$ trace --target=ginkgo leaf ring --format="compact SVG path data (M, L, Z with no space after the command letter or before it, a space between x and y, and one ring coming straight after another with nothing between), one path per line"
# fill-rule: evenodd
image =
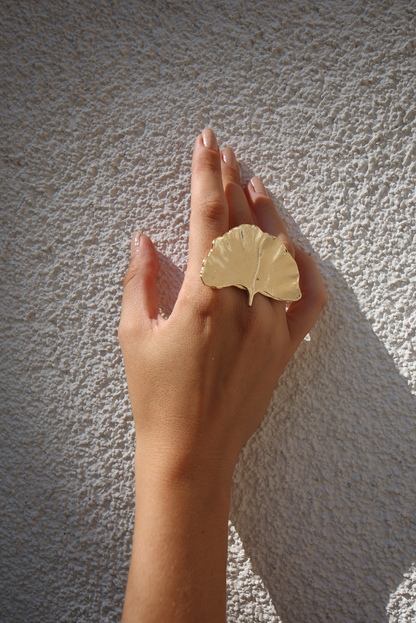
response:
M211 250L208 255L203 261L201 273L201 280L206 285L217 289L232 286L248 290L250 307L257 292L274 299L285 301L294 301L301 298L301 292L299 286L299 272L296 262L290 254L281 240L264 232L258 226L245 224L232 229L223 235L214 239Z

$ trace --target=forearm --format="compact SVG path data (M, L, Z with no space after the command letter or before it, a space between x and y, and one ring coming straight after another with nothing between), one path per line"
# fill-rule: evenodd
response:
M225 622L227 541L229 502L231 481L227 487L214 476L215 468L203 478L195 477L195 473L187 474L174 468L156 465L136 459L136 512L132 556L123 614L122 623L138 622L142 623L166 621L195 622Z
M122 623L224 622L226 614L226 571L228 515L232 473L242 447L260 424L278 379L294 352L313 325L326 301L325 287L313 260L291 243L287 230L259 179L254 177L243 191L234 153L229 147L220 154L215 136L211 130L205 129L195 142L192 170L189 261L181 289L169 319L160 316L157 293L158 255L148 236L135 234L131 247L131 262L124 281L124 292L119 333L136 430L136 516L132 557ZM286 302L257 294L250 304L241 289L228 287L210 288L201 281L201 270L215 240L225 235L231 225L255 225L275 238L280 237L298 264L302 297L287 308ZM227 256L233 271L239 256L229 245ZM254 246L249 253L257 255Z

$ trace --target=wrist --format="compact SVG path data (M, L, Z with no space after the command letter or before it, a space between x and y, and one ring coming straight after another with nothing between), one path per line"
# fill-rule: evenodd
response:
M197 461L188 456L174 457L165 452L155 452L138 441L135 460L136 482L136 508L132 558L122 622L137 620L143 621L170 620L212 622L225 621L227 545L231 478L220 477L215 469L210 470L206 460ZM173 595L168 600L161 599L161 595Z
M139 438L136 442L135 464L136 490L140 488L163 490L184 490L191 493L197 498L210 497L229 497L234 469L238 455L234 458L230 453L224 456L221 452L210 450L206 447L181 444L170 445L161 443L155 444L144 444Z

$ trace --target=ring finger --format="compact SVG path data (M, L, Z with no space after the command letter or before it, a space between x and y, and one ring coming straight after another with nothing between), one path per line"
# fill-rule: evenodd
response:
M248 200L241 185L237 161L234 151L230 147L226 147L222 150L221 157L221 171L223 186L229 209L229 229L244 224L255 224L255 220L249 206Z
M293 257L295 257L295 248L289 236L285 223L276 210L274 203L268 195L262 182L259 177L253 177L247 185L245 191L248 202L257 224L262 230L280 239Z

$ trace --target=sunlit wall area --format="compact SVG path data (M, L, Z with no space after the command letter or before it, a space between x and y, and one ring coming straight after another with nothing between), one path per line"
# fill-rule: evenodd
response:
M416 604L416 352L415 62L416 5L410 1L268 1L38 1L3 1L0 8L2 173L1 178L1 337L0 620L17 622L116 622L120 619L131 547L134 506L134 432L117 334L124 273L128 264L130 238L137 228L152 237L160 257L159 295L162 312L170 314L187 265L191 158L194 139L207 124L214 129L221 145L234 147L244 181L254 174L262 178L294 240L312 254L323 274L329 295L328 307L280 380L263 424L244 449L235 473L229 535L228 614L229 622L332 623L399 623L414 620Z

